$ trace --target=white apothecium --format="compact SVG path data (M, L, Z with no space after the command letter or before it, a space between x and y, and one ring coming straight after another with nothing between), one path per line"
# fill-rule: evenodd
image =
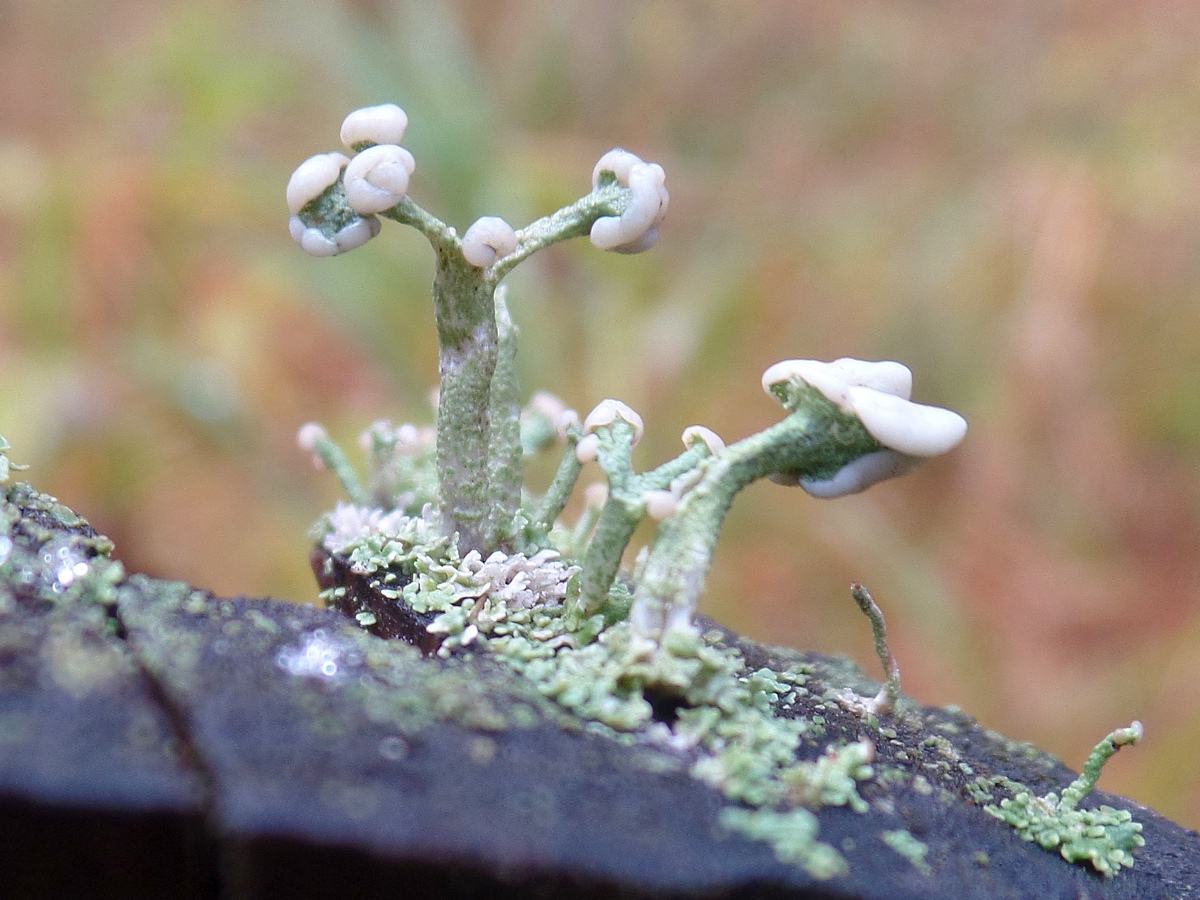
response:
M884 449L852 460L827 479L815 479L806 476L790 479L786 475L775 479L781 483L797 483L813 496L828 498L859 492L878 482L907 472L923 459L948 452L966 436L967 424L963 417L947 409L915 403L909 400L912 383L911 372L902 364L892 361L876 362L844 358L831 363L814 360L788 360L771 366L763 375L763 388L777 399L787 396L786 387L804 384L816 389L844 412L859 419L865 429Z
M517 236L515 230L502 217L486 216L478 219L468 228L462 239L462 252L468 263L477 268L486 268L492 265L496 260L513 252L517 247Z
M657 240L659 226L665 217L669 202L669 195L665 187L665 173L660 165L645 162L630 152L617 148L604 153L593 171L593 188L599 188L602 172L611 173L619 184L630 190L630 197L625 209L620 216L606 216L598 218L593 224L590 233L591 242L600 249L626 253L636 253L649 249Z
M377 144L366 149L356 155L345 168L344 185L347 201L352 209L361 215L365 215L382 212L395 206L407 195L410 177L415 169L415 159L409 151L393 144Z
M363 108L351 112L343 121L340 132L341 140L348 149L361 150L363 144L398 144L402 141L408 122L408 117L404 110L396 104L387 103Z

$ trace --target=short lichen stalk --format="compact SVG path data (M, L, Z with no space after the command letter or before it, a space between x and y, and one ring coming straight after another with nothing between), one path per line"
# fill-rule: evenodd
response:
M867 589L856 581L851 587L851 594L860 610L867 616L871 624L875 650L883 668L886 680L875 697L865 701L863 705L866 712L870 714L887 713L894 709L901 696L901 675L898 663L888 644L886 624L882 611Z
M642 425L641 418L624 404L609 399L596 408L585 423L586 442L579 445L576 453L586 459L596 458L608 481L607 495L583 560L578 595L571 606L574 613L583 618L593 615L604 606L619 569L624 552L636 528L648 514L654 518L656 494L668 492L673 482L698 468L713 452L704 441L695 441L679 456L649 472L635 473L632 466L632 451L641 435Z
M1092 750L1079 776L1064 790L1058 804L1059 811L1068 812L1074 810L1080 801L1095 788L1105 764L1121 747L1135 744L1144 737L1144 728L1140 722L1134 721L1130 726L1115 730L1107 736Z

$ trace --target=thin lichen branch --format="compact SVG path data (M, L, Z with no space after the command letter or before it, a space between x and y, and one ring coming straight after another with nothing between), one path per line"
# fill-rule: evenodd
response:
M583 465L576 456L575 448L583 435L582 426L577 422L566 427L565 432L566 446L562 460L533 517L531 525L547 533L561 517L578 481Z
M337 477L350 502L358 506L373 506L371 494L363 485L342 448L330 438L324 428L314 423L309 423L302 427L297 437L298 446L313 454L313 461L316 466L330 471Z
M900 671L898 664L888 645L886 626L883 614L867 589L856 581L851 586L851 594L859 608L868 618L871 624L875 650L885 672L886 680L875 698L866 702L866 708L869 713L887 713L893 709L901 696Z
M1107 761L1122 747L1135 744L1144 737L1144 729L1141 722L1135 720L1128 728L1117 729L1104 738L1090 753L1081 773L1063 792L1057 807L1063 811L1073 810L1084 797L1093 790Z
M503 278L517 265L538 251L554 244L587 235L597 219L606 216L620 215L628 204L631 191L613 180L599 187L575 202L537 220L517 231L517 246L515 250L494 262L491 275L498 280Z
M406 195L394 206L380 213L380 216L413 228L425 236L436 251L450 253L456 252L461 253L461 242L453 228L436 216L426 210Z
M637 415L617 401L604 401L623 410L616 418L598 425L593 424L590 432L577 446L577 453L587 457L594 455L608 481L607 497L583 560L579 594L572 602L574 612L585 618L597 613L604 605L617 574L625 551L638 525L650 511L648 501L651 495L667 490L677 478L697 469L711 456L711 449L703 442L696 442L677 457L648 472L637 474L632 467L632 452L640 432L640 417L635 424L630 420ZM588 420L606 407L601 403Z

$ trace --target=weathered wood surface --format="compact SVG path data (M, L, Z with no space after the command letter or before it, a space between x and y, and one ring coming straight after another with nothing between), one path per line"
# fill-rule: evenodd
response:
M0 895L16 897L586 897L1067 898L1200 896L1200 842L1195 834L1130 801L1099 792L1087 801L1134 810L1147 839L1134 867L1108 879L1032 845L965 798L949 806L908 786L861 783L867 815L841 807L820 810L821 838L839 848L850 864L850 875L824 882L777 860L768 845L726 832L718 818L728 800L686 773L687 759L593 734L486 656L443 660L365 633L338 612L268 600L220 599L183 585L133 575L102 589L53 589L64 562L101 568L88 525L10 487L0 592ZM1062 788L1074 775L1049 757L1018 752L959 714L924 710L972 771L1006 774L1042 791ZM879 841L881 831L905 828L928 846L928 875ZM828 734L855 740L862 721L830 704L826 711ZM779 666L801 657L741 641L749 664ZM896 740L919 760L921 736L900 724ZM896 762L897 747L879 746L880 763ZM841 669L806 656L820 672Z

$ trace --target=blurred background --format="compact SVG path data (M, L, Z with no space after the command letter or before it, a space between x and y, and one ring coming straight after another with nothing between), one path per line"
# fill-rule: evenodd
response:
M598 156L617 143L665 166L673 202L657 248L636 258L601 253L582 240L541 253L510 277L526 389L549 388L584 412L607 395L623 399L646 416L645 468L676 454L682 428L703 422L731 441L778 421L778 408L758 387L762 370L785 357L897 358L915 370L915 399L963 412L972 428L960 450L858 497L823 502L769 483L751 487L734 507L712 573L704 611L760 640L852 656L876 675L869 630L847 593L861 579L884 607L907 691L927 703L960 705L988 726L1053 751L1076 769L1103 734L1141 718L1148 738L1112 761L1101 784L1200 827L1200 178L1200 5L1183 2L652 2L413 3L256 0L4 0L0 5L0 429L35 485L67 501L113 539L128 568L216 590L313 602L306 529L339 493L294 446L298 425L318 419L349 444L375 418L424 421L437 367L427 244L391 222L369 246L334 260L309 259L288 238L283 190L292 168L312 153L336 149L342 115L359 106L395 100L409 111L415 200L461 229L484 213L521 225L583 194Z

